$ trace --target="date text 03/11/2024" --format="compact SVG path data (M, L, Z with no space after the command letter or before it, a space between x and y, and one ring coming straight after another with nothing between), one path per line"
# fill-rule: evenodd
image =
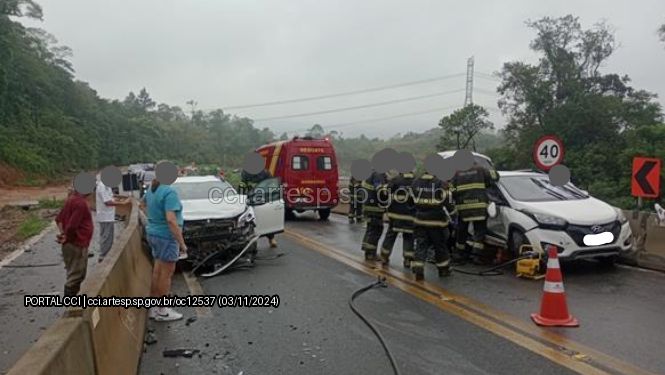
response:
M43 295L24 295L24 307L78 307L82 308L97 307L149 308L158 306L171 307L265 307L277 308L280 304L280 298L278 294L272 295L199 295L152 297L122 297L112 296L108 297L96 296L90 297L84 294L75 296Z

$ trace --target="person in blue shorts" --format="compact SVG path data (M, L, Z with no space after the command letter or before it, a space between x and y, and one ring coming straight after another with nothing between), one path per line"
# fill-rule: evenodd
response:
M158 165L156 178L152 181L143 198L142 205L147 214L148 221L146 229L147 236L154 260L151 291L151 297L161 297L169 294L173 274L177 260L186 258L187 248L182 235L183 218L182 213L182 204L176 191L170 185L175 179L175 175L171 176L168 173L160 177L160 165ZM149 313L149 318L159 321L171 321L181 319L183 315L168 307L152 307ZM174 165L166 162L170 166Z

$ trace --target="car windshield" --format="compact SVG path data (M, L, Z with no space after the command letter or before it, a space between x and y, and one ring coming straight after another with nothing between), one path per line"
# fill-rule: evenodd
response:
M177 191L180 198L184 200L207 199L212 195L213 198L218 197L225 196L229 194L236 194L232 186L226 182L219 180L217 181L189 182L178 182L173 184L172 187Z
M509 177L501 177L500 181L501 185L505 188L510 196L516 200L521 201L544 201L573 200L585 199L589 196L571 183L561 186L555 186L551 184L546 176L511 176Z

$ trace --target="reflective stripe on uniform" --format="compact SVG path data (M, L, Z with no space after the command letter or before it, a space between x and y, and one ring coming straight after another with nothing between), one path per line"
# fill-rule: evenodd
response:
M419 198L415 200L415 204L418 205L429 205L436 206L440 205L444 203L445 199L441 199L441 200L433 198L432 199L426 198Z
M376 250L377 248L377 246L369 243L363 242L361 247L362 247L363 250L367 249L368 250Z
M485 248L484 243L480 242L471 241L470 247L471 246L475 249L479 249L481 250Z
M484 183L471 183L467 184L464 184L456 186L456 191L458 192L471 190L478 189L485 189L486 187Z
M403 254L404 258L411 259L413 259L415 255L415 252L403 252Z
M446 260L441 262L435 263L435 264L437 268L447 267L449 265L450 261L451 260Z
M412 260L410 265L412 269L417 268L424 268L424 262L415 260Z
M375 206L367 205L366 204L363 208L364 211L377 212L381 212L382 214L385 210L383 208Z
M370 184L365 181L363 181L361 185L363 189L364 188L370 190L375 190L375 188L374 186Z
M390 255L392 251L392 250L384 248L381 249L381 254L383 255L390 256Z
M448 221L434 220L423 220L415 219L414 224L417 225L431 227L446 227L450 224L449 223Z
M455 248L456 246L456 249L460 250L464 250L466 247L464 243L456 243Z
M486 220L486 216L471 216L473 217L468 217L462 218L462 221L466 222L475 221L481 221Z
M487 208L488 204L488 203L483 202L480 202L476 203L472 203L460 204L456 205L456 209L460 211L474 209L478 209Z
M413 216L409 215L400 214L389 212L387 214L388 218L392 219L408 221L413 221L415 218Z
M564 286L562 282L555 282L545 281L544 286L544 291L550 293L564 293Z
M396 228L394 227L391 229L395 232L404 233L414 233L413 229Z

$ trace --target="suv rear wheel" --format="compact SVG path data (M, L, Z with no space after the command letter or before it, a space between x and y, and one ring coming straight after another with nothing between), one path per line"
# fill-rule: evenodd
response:
M513 229L510 234L508 245L508 249L510 253L515 259L519 254L519 250L522 245L528 245L530 244L524 233L518 229Z

